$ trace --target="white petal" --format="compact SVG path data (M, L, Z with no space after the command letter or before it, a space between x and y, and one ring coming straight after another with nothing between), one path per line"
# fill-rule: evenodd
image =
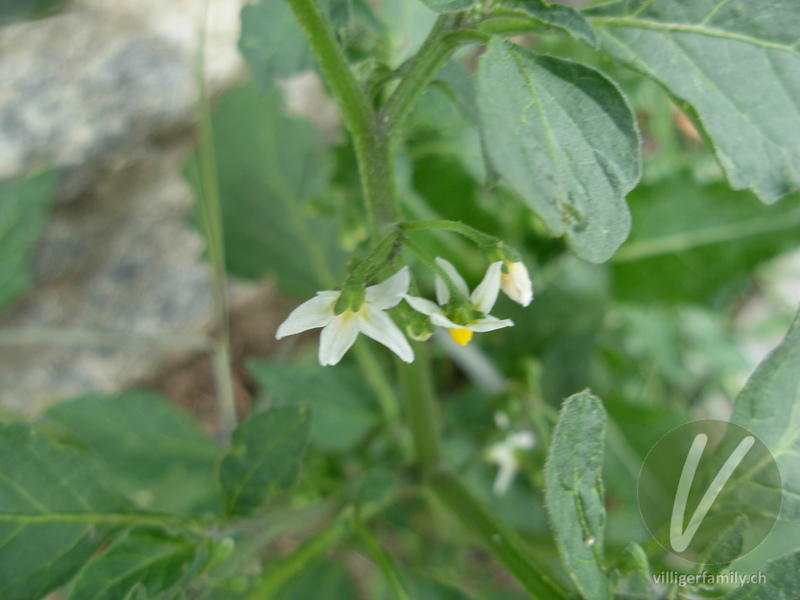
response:
M442 309L435 303L427 299L408 295L404 296L408 303L417 311L428 316L436 314L442 315L443 313Z
M414 354L407 340L398 327L385 312L372 306L365 306L357 315L359 328L361 332L390 349L404 361L408 363L413 362Z
M439 327L451 329L458 329L469 328L465 326L457 324L450 320L443 314L438 314L430 315L431 323Z
M521 431L511 434L508 438L508 442L515 448L522 450L528 450L534 447L535 443L535 435L530 431Z
M493 444L489 449L487 460L496 464L499 468L493 487L493 492L497 495L503 495L510 486L519 467L513 448L509 444L507 440Z
M408 291L410 280L409 270L407 266L379 284L366 288L365 301L370 303L380 309L386 309L396 306L403 298Z
M523 306L528 306L533 298L532 284L526 266L521 262L516 262L506 261L506 265L508 273L501 273L501 289L509 298Z
M455 286L465 298L469 298L469 292L468 287L465 281L450 262L440 257L436 257L436 262L445 272L450 278ZM450 295L449 290L443 280L437 276L435 281L437 300L440 305L446 304L450 299Z
M496 478L493 485L493 493L498 496L503 496L509 489L516 475L518 468L517 463L505 463L500 465Z
M490 265L482 281L474 290L470 298L471 303L474 309L485 314L489 313L497 298L500 289L500 285L502 268L502 261L498 261Z
M286 336L296 334L310 329L327 326L334 317L333 307L339 295L338 292L325 291L319 293L314 297L298 306L279 327L276 333L276 339L280 339Z
M348 310L337 316L322 330L319 351L319 361L322 366L333 365L337 364L346 352L354 343L359 331L357 318L354 312Z
M512 320L506 319L501 320L490 315L489 316L475 320L464 326L465 328L475 332L486 332L515 325Z

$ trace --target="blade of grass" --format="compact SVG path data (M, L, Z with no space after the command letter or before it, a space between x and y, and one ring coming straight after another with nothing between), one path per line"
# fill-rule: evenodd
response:
M229 306L225 260L221 205L214 147L210 105L204 71L205 36L210 0L206 0L200 29L197 54L195 62L195 76L198 93L197 106L198 161L195 163L199 171L200 192L198 196L201 224L206 236L208 257L211 268L211 282L215 313L215 331L212 361L219 418L218 432L224 439L236 427L237 421L234 386L231 367L229 320Z

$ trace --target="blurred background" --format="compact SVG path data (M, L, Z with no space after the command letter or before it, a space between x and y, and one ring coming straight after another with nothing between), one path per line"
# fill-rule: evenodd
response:
M217 383L209 340L219 326L203 235L195 225L196 149L201 81L198 58L203 47L202 81L211 100L230 289L232 357L236 403L242 417L279 397L286 404L316 388L342 404L310 398L318 413L300 495L326 497L388 466L401 474L406 459L374 435L381 420L373 396L351 363L330 371L315 366L316 332L275 345L275 329L295 305L342 276L343 256L364 240L354 154L299 34L287 25L287 42L273 54L263 38L279 0L248 3L242 32L240 16L245 0L203 0L0 0L0 407L29 417L73 397L141 388L155 390L189 410L209 433L217 429ZM481 337L464 349L434 338L448 459L464 473L470 487L517 529L541 546L550 545L540 491L547 440L561 399L588 386L602 398L610 417L605 483L608 493L610 547L649 539L636 510L635 481L641 459L662 433L691 418L727 418L736 395L755 366L782 339L800 303L800 198L795 194L767 208L748 192L733 192L693 120L658 87L576 42L546 34L516 38L519 43L591 63L619 81L635 107L644 143L645 170L641 185L629 195L634 232L609 263L594 266L575 259L560 240L550 239L539 219L495 179L483 161L464 78L482 49L468 46L450 62L410 116L405 143L398 153L399 188L409 218L455 218L502 238L521 250L534 279L535 299L526 310L501 297L495 315L512 318L517 326ZM417 49L436 16L417 0L354 1L341 29L346 51L367 84L397 67ZM379 535L405 563L424 570L431 564L460 565L461 573L512 587L484 552L455 543L449 526L423 514L415 500L393 514ZM491 493L496 470L485 454L509 430L536 431L537 442L507 494ZM475 286L486 265L477 251L446 235L421 242L428 252L449 257ZM787 525L751 566L779 547L794 547L796 527ZM387 373L392 364L379 348L374 354Z

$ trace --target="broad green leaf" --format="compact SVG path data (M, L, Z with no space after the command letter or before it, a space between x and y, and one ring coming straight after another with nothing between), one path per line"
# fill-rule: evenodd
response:
M88 447L107 470L116 487L152 509L179 513L204 511L216 507L218 491L215 473L221 452L217 444L201 431L196 421L164 398L148 392L131 391L111 396L89 395L58 404L48 410L46 416L64 427L79 443Z
M606 261L627 237L630 229L630 216L624 197L636 184L641 173L640 139L631 108L617 86L598 71L576 62L538 55L506 41L494 39L479 60L477 97L485 146L492 166L544 221L552 236L564 236L571 249L580 257L591 262Z
M55 193L56 174L53 170L29 178L0 184L0 310L19 296L30 285L30 272L29 263L31 252L35 243L45 228L47 216Z
M336 241L336 222L314 213L308 201L325 193L330 171L329 158L320 134L310 123L286 116L277 90L263 97L250 84L231 91L219 107L212 120L214 144L221 199L227 268L232 274L249 279L258 279L270 275L276 276L280 289L286 293L307 296L322 288L332 286L330 271L342 268L344 259ZM196 192L200 191L195 154L187 163L185 172Z
M297 22L288 3L282 0L262 0L253 4L248 4L243 7L241 13L241 32L238 47L247 64L252 78L262 92L267 92L277 85L278 81L312 68L315 64L313 55Z
M800 550L772 560L759 572L763 574L763 581L755 580L736 589L726 596L724 600L793 600L800 597Z
M90 457L72 448L55 444L31 425L17 423L0 425L0 596L5 600L35 600L68 581L103 543L114 527L130 521L133 515L126 500L108 487L100 478L101 473Z
M234 430L231 441L231 447L223 459L220 469L220 478L227 513L233 515L245 515L262 508L272 494L291 488L297 478L310 434L310 415L307 407L284 406L258 413Z
M736 400L731 421L745 428L756 435L769 448L779 467L783 485L780 519L800 522L800 312L782 342L757 368ZM761 486L751 492L761 496L782 494L780 489L768 489ZM747 480L746 487L754 486L759 482L757 474Z
M183 586L196 570L204 557L202 540L177 533L173 534L152 525L130 529L99 555L93 558L81 572L71 589L69 600L117 600L130 594L134 597L156 598L169 591L176 592L178 586Z
M530 21L532 25L543 25L555 27L563 31L575 39L584 41L596 49L599 44L596 34L587 20L581 13L569 6L557 3L549 3L543 0L505 0L491 11L494 16L510 19L514 18Z
M795 0L763 0L759 2L740 0L660 0L629 0L610 4L595 11L592 21L600 33L602 46L614 57L664 85L674 97L692 106L700 123L713 142L718 159L734 189L752 189L765 203L770 203L800 188L800 55L798 44L800 29L800 11Z
M454 12L468 8L476 4L476 0L420 0L431 9L437 12Z
M354 370L342 365L334 369L320 369L318 365L271 363L253 362L248 368L262 389L261 399L270 407L285 405L304 405L312 408L311 441L321 447L337 450L347 450L357 444L374 425L378 418L373 394Z
M619 298L640 301L669 302L712 302L725 295L729 297L745 288L755 266L779 253L800 246L800 197L793 196L769 207L758 204L749 192L733 192L724 184L701 185L685 175L659 184L637 188L628 198L634 220L631 237L613 257L614 290Z
M545 498L554 534L562 559L570 576L586 600L605 600L611 597L609 583L603 570L604 533L606 517L603 486L601 476L605 438L606 415L600 399L585 391L566 398L553 436L545 469Z

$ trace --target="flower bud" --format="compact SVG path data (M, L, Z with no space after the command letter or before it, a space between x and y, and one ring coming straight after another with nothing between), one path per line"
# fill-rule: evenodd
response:
M435 326L430 322L430 318L424 314L414 312L408 319L406 325L406 332L409 337L417 341L426 341L431 337L435 330Z
M532 284L526 266L520 261L505 260L503 271L501 275L501 289L509 298L523 306L528 306L533 298Z

